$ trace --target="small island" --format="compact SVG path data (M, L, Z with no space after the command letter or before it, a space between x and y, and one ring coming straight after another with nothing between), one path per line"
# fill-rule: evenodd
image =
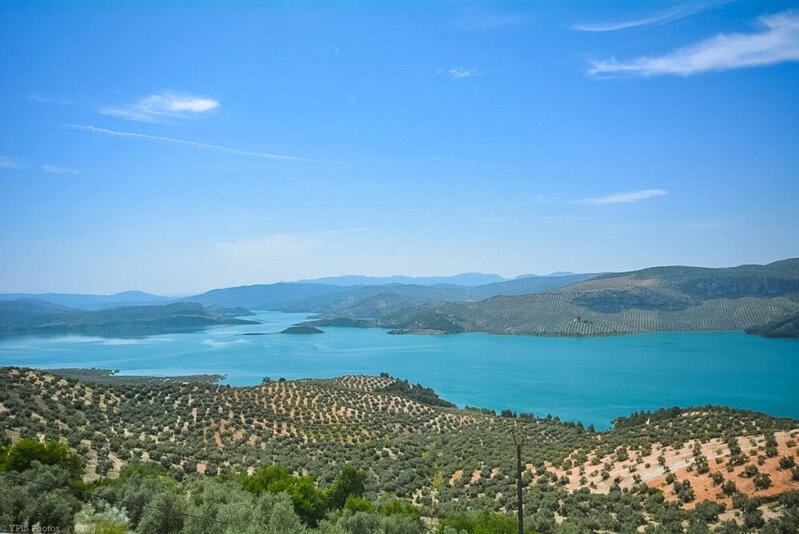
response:
M311 326L301 326L293 326L285 329L280 333L287 334L321 334L325 332L317 327Z

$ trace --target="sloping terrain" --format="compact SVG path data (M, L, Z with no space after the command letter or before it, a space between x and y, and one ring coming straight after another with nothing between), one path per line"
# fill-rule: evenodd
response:
M160 296L140 291L127 291L109 295L54 293L31 294L17 293L0 293L0 301L7 300L33 299L84 310L96 310L114 307L161 304L171 300L167 297Z
M0 336L19 335L54 335L71 334L113 336L133 336L152 335L164 333L192 331L211 326L229 324L255 324L251 321L246 321L232 316L229 310L219 310L215 312L196 303L177 303L161 305L124 307L90 311L77 310L43 301L24 299L26 300L0 301Z
M183 298L184 301L198 302L207 306L235 306L255 310L268 310L317 313L329 316L357 318L381 316L409 308L416 305L479 300L500 295L515 295L541 292L591 278L593 274L573 274L560 276L533 276L513 280L474 286L469 285L439 284L428 285L405 283L371 283L364 285L347 286L312 283L283 283L216 289L199 295ZM359 277L350 277L354 282Z
M654 331L727 330L747 330L757 326L787 319L799 311L799 260L792 259L761 266L752 265L720 269L684 267L660 267L625 273L608 274L540 294L497 297L474 303L449 303L437 306L428 305L405 310L374 320L370 325L410 331L427 331L456 332L479 331L506 334L550 335L607 335Z
M705 499L722 504L716 514L730 509L734 496L756 499L755 507L773 503L769 511L779 515L798 506L777 501L778 495L799 489L799 471L789 463L798 453L799 421L716 407L668 410L619 419L617 429L597 434L555 419L510 414L502 418L487 410L463 410L428 404L402 395L406 388L391 388L398 381L388 376L352 376L329 380L267 381L259 386L237 388L210 384L204 377L134 382L94 381L94 375L64 377L53 373L15 368L0 369L0 431L13 441L26 437L64 440L89 460L87 479L114 473L133 460L158 463L176 477L251 472L261 464L279 463L300 474L313 472L323 484L329 483L344 463L356 463L368 473L367 485L374 494L392 493L411 501L429 517L470 509L507 511L513 507L515 467L513 433L524 443L524 500L539 530L549 531L565 520L585 530L600 523L607 530L670 522L678 525L692 517L681 510L706 509ZM731 512L731 520L743 522Z
M287 311L283 308L301 299L342 291L339 286L310 283L276 283L274 284L263 284L214 289L204 293L185 298L182 300L199 303L208 306L241 307L252 310L270 310Z
M748 333L770 337L793 338L799 338L799 312L786 318L773 321L764 325L757 326L749 329Z

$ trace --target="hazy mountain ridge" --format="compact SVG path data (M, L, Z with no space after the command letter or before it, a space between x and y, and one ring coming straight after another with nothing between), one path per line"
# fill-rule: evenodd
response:
M298 282L255 285L216 289L199 295L184 297L184 301L198 302L207 306L219 306L294 312L323 313L321 314L338 313L349 316L360 316L360 312L355 311L360 306L371 307L369 300L378 295L396 295L390 298L396 302L404 301L409 306L431 303L441 303L483 299L493 296L506 294L511 295L536 292L559 287L596 276L591 273L548 277L529 277L476 286L441 284L433 285L397 284L342 286Z
M325 277L314 279L300 280L296 283L313 283L331 285L348 286L384 285L395 284L418 285L428 286L441 285L476 286L505 281L508 279L497 274L489 273L468 272L449 276L412 276L398 275L381 277L361 275L349 275Z
M184 311L170 319L152 316L151 306L129 306L95 311L113 312L106 322L85 315L76 323L85 329L113 331L128 323L133 330L156 331L174 327L174 331L228 323L252 310L317 313L314 325L379 326L398 332L440 332L449 333L479 331L506 334L588 336L660 331L744 330L760 334L759 328L773 323L772 335L795 337L797 328L781 323L799 312L799 259L789 259L767 264L720 268L662 266L621 273L532 276L475 286L444 284L394 284L347 286L295 282L220 288L179 300L174 305L198 303L191 313ZM47 329L79 328L59 315L80 315L78 310L38 298L27 298L0 302L7 317L16 305L22 321L47 323ZM77 295L73 301L87 302L86 297L106 298L91 302L110 302L107 298L166 298L132 292L108 296ZM4 326L6 333L21 329L11 321ZM53 294L64 303L64 294Z
M35 299L73 308L85 310L95 310L116 307L164 303L174 299L136 290L131 290L108 295L90 294L55 293L0 293L0 301L5 301L25 299Z

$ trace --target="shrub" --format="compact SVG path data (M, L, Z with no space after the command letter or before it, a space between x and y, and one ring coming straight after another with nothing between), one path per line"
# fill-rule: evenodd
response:
M438 528L438 532L443 534L447 529L451 529L457 532L465 532L468 534L516 534L517 531L516 520L511 516L483 511L478 513L464 514L459 514L443 518L440 522Z

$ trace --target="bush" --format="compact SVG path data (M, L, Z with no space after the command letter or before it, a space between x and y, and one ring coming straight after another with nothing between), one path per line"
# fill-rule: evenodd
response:
M344 510L354 513L359 512L364 512L371 513L374 508L373 504L369 501L361 497L349 496L346 500L343 507Z
M764 473L758 473L753 479L755 487L758 489L765 489L769 488L772 484L771 478L768 474Z
M448 529L452 529L457 532L465 532L468 534L516 534L517 530L517 525L514 517L506 515L482 511L483 512L468 514L459 514L443 518L440 522L438 528L438 532L443 534Z
M419 510L408 501L400 499L394 497L390 497L381 503L378 508L379 514L387 516L401 516L409 518L409 519L418 520L420 516Z

